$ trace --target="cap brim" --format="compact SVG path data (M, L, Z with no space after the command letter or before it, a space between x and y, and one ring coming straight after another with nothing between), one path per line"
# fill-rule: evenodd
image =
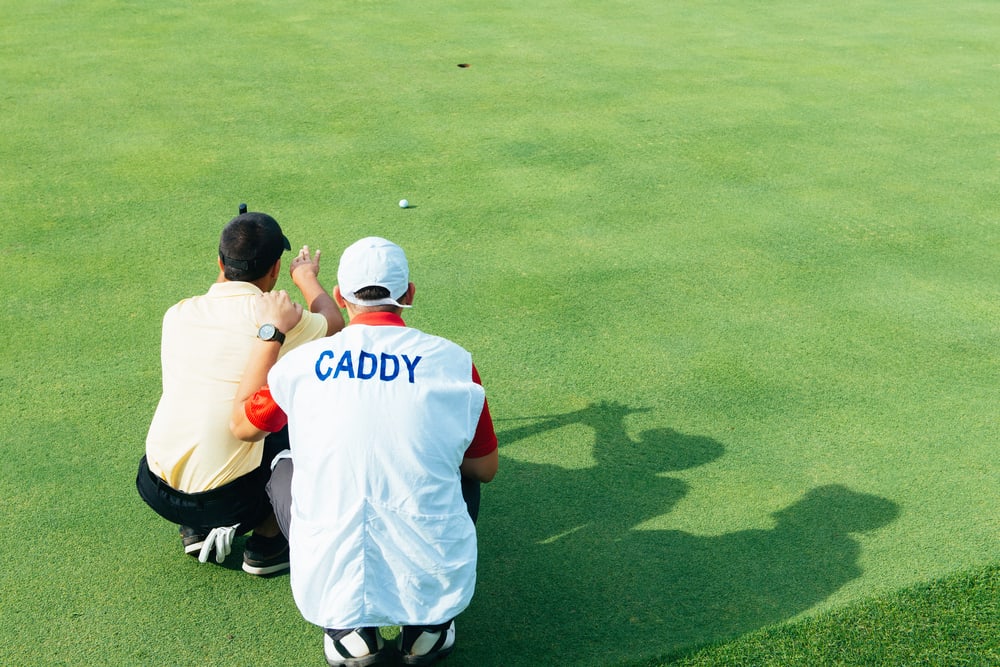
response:
M413 306L399 303L396 299L389 297L373 300L363 300L358 298L352 293L341 292L341 296L347 301L355 305L367 307L389 305L401 308L410 308Z
M283 244L284 250L289 251L291 250L291 246L290 242L287 237L282 234Z

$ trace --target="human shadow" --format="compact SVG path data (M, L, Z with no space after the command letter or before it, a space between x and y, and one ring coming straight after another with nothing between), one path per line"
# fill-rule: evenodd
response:
M579 470L503 458L495 485L486 488L479 524L480 572L475 601L460 620L460 644L452 658L456 664L499 665L604 665L646 659L733 636L786 619L812 607L861 574L858 562L861 547L851 534L874 530L891 522L899 513L895 502L833 484L806 491L800 500L774 514L774 527L705 537L681 531L639 529L640 524L669 512L688 491L686 482L668 474L709 463L723 455L724 447L713 439L665 429L646 430L633 440L625 429L624 418L641 410L614 403L595 403L579 411L546 417L499 433L502 446L564 426L585 425L594 430L594 466Z
M578 530L611 542L624 537L636 524L669 511L687 493L687 484L676 478L658 476L659 473L680 471L707 463L723 455L723 447L713 439L685 435L669 429L647 430L634 441L625 430L625 417L648 410L631 408L618 403L603 402L569 413L542 418L541 422L500 432L500 441L506 446L535 434L575 424L584 425L593 430L595 466L583 469L567 469L556 465L526 464L504 458L501 485L505 496L522 500L496 519L504 526L503 536L533 543L553 543Z

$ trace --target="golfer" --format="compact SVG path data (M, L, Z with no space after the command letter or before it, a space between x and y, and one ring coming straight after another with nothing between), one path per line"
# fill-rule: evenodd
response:
M291 548L292 595L305 619L325 629L324 652L329 666L375 664L387 653L378 626L403 625L398 646L404 664L428 664L451 653L455 640L455 617L470 604L476 580L477 548L475 526L461 489L463 477L476 483L491 481L498 468L497 441L481 382L468 352L453 342L405 326L401 313L412 305L415 291L402 248L384 239L370 236L346 248L340 261L334 299L349 315L349 325L334 336L303 345L277 361L281 343L257 341L233 410L233 432L240 439L252 440L289 424L292 459L278 458L268 489L282 529L287 531ZM279 329L296 322L296 308L284 294L262 297L262 309Z
M251 211L233 218L221 232L218 254L219 276L207 293L183 300L169 309L163 318L161 351L162 393L150 426L135 483L142 499L165 519L179 525L183 550L205 562L213 555L220 564L230 552L234 535L254 531L244 545L243 570L254 575L265 575L288 569L288 543L279 531L265 489L273 456L287 446L287 433L277 433L268 438L235 439L229 428L231 408L256 336L284 337L283 352L343 328L343 316L328 292L318 282L320 251L313 256L305 246L291 261L291 278L310 307L280 333L259 326L265 322L255 310L260 296L274 288L280 273L282 255L291 245L272 216Z

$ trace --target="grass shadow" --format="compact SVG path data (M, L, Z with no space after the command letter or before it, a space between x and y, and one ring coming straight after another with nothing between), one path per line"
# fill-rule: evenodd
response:
M563 426L580 423L594 429L596 466L577 470L505 459L495 487L487 489L480 518L480 577L475 602L459 621L460 643L452 659L456 664L499 665L571 664L602 665L657 656L733 636L789 618L814 606L861 573L858 563L861 548L851 534L877 529L896 519L899 506L888 500L833 484L808 490L799 501L774 514L774 528L703 537L679 531L635 530L637 524L670 511L689 490L685 481L664 474L710 463L724 454L724 447L715 440L666 429L649 430L632 439L624 429L624 417L640 410L614 403L597 403L575 412L549 417L499 433L502 446Z

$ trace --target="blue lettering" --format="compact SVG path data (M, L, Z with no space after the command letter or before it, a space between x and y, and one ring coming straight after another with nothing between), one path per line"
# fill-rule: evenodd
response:
M408 372L409 379L409 383L414 383L415 375L415 370L417 365L422 358L421 356L417 356L411 360L406 354L402 355L403 360L406 365Z
M394 355L383 353L381 353L381 363L380 380L385 381L391 381L397 377L400 368L398 358ZM390 361L393 365L391 375L388 370Z
M315 369L316 374L320 381L325 381L330 375L332 371L327 365L324 370L321 365L325 359L333 359L333 352L329 350L324 350L319 356L316 362Z
M400 357L394 354L382 352L377 356L373 353L362 350L358 352L358 360L356 369L352 350L344 350L334 368L332 363L335 357L335 351L325 350L319 354L315 363L314 372L320 381L338 378L342 373L352 379L368 380L377 376L382 381L393 381L399 376L401 368ZM417 355L413 359L403 353L402 359L407 371L408 382L414 384L416 369L423 356Z
M346 372L349 378L354 378L355 376L353 366L353 360L350 350L345 350L336 368L333 373L333 378L336 379L341 372Z
M362 350L359 355L359 359L357 375L358 379L366 380L374 377L378 368L378 361L374 354ZM370 371L365 371L365 362L370 360Z

